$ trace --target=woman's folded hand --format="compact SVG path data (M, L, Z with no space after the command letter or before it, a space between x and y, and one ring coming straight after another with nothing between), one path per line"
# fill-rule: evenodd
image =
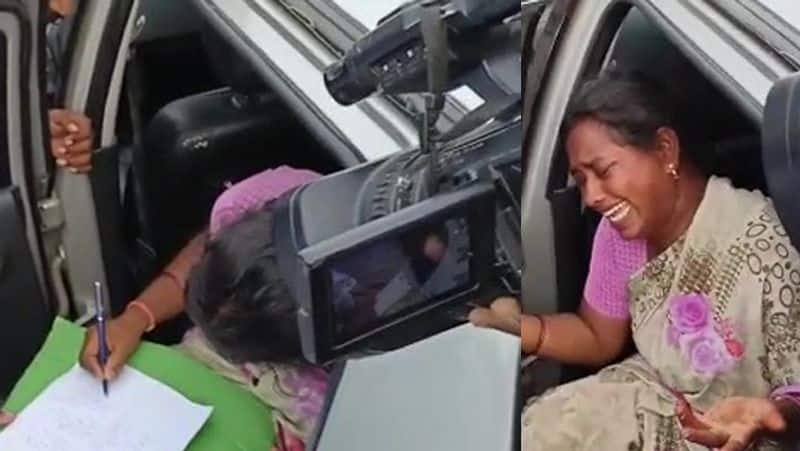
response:
M479 327L484 327L498 329L516 335L520 335L521 331L521 318L522 312L520 304L515 298L509 297L500 297L492 302L489 308L480 307L473 309L469 316L470 322Z

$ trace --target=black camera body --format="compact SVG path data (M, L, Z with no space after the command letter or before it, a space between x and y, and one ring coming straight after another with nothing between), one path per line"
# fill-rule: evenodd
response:
M521 166L521 105L518 91L501 85L515 85L519 67L505 64L518 51L518 39L509 40L505 19L521 8L518 1L467 0L447 2L425 0L406 4L385 19L324 74L331 96L348 105L376 93L420 92L429 95L425 119L421 125L421 147L333 174L285 195L275 204L273 230L279 265L284 279L298 304L297 318L304 355L309 362L324 364L355 353L401 347L465 321L472 305L488 303L495 295L519 293L522 264L520 236ZM476 79L500 95L470 113L444 135L432 130L433 111L440 105L445 84L450 87L465 79ZM499 48L477 45L477 40L498 34ZM448 60L451 68L442 70L441 64Z
M298 303L298 320L305 357L311 362L324 363L367 349L390 349L404 345L463 322L470 304L485 304L498 294L518 292L520 285L519 201L521 188L519 120L498 126L497 131L454 145L443 152L444 170L452 175L449 188L430 196L424 189L427 167L426 156L412 151L337 173L295 190L278 201L274 211L274 234L279 264L289 288ZM427 278L403 269L414 267L414 255L402 249L409 240L428 230L445 230L446 251L442 263L430 268ZM336 287L341 274L346 274L353 284L364 287L359 294L351 295L350 306L343 307ZM403 277L420 281L398 287ZM422 250L426 243L417 240L415 247Z
M383 19L376 28L358 41L340 60L326 69L324 79L329 92L338 103L345 105L351 105L375 93L396 94L423 92L427 90L427 74L426 49L423 37L422 22L423 7L430 3L441 4L441 19L446 29L449 45L447 57L451 73L464 73L479 65L489 56L498 52L500 48L508 45L509 36L508 29L501 25L502 20L520 10L520 2L516 0L458 0L450 2L439 2L427 0L419 0L403 6ZM458 83L458 78L452 78L451 83Z

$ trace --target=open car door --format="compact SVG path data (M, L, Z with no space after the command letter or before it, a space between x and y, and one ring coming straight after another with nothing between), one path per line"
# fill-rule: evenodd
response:
M45 125L40 90L43 81L38 68L43 56L43 47L38 38L43 35L42 2L30 0L0 0L0 57L3 69L0 73L0 103L3 107L0 134L0 344L0 399L6 395L42 344L52 320L52 312L39 230L39 216L36 206L44 189L35 183L43 174L45 153L42 134Z

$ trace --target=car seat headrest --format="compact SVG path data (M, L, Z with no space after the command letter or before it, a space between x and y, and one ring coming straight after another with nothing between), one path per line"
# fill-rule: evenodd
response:
M777 82L769 93L763 115L762 134L762 158L768 186L778 214L795 247L800 248L800 205L797 201L797 194L800 190L800 74L794 74Z

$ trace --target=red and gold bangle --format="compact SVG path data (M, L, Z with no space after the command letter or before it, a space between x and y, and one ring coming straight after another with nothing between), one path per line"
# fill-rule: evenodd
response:
M540 351L543 343L546 336L546 329L547 327L545 319L542 315L536 314L534 316L538 319L540 327L539 328L539 332L534 350L534 354L538 354Z
M538 342L536 350L537 355L539 353L548 336L548 331L547 322L544 316L539 315L538 317L540 322L540 330Z
M545 333L546 323L543 316L538 314L532 314L528 316L538 319L539 325L539 331L534 342L532 342L536 344L533 347L532 354L537 354L541 347L543 341L545 337ZM523 324L522 329L522 341L527 342L531 341L530 333L526 334L526 329Z
M132 301L127 305L126 310L133 308L137 308L144 313L148 320L148 325L145 330L145 332L150 332L155 329L156 323L155 316L147 305L142 302L138 301Z

